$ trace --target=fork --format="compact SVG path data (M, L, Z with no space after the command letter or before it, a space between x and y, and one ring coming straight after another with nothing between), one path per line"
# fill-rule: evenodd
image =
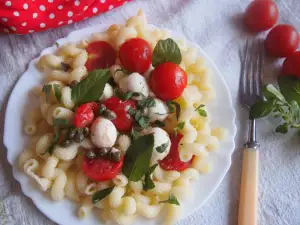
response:
M257 209L258 187L258 182L259 144L256 139L256 123L255 119L249 119L249 125L248 138L245 144L243 152L243 159L242 174L240 196L238 225L257 225ZM258 101L263 98L261 87L262 85L262 73L264 62L264 50L262 42L258 40L253 40L250 44L248 39L245 48L245 55L242 61L242 66L239 92L241 103L249 109Z

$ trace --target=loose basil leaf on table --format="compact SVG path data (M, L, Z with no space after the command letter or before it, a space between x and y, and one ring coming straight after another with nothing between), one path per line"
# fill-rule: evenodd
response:
M171 193L168 199L164 201L160 201L159 203L165 203L177 205L179 206L180 205L176 197L172 194Z
M159 164L154 164L154 165L150 167L148 172L145 175L145 179L143 185L143 190L146 191L151 190L151 189L155 188L155 185L151 177L151 175L154 171L158 165Z
M105 189L95 192L97 193L95 193L93 194L92 199L92 203L95 204L100 201L107 197L110 193L111 195L112 190L113 192L114 187L110 187Z
M74 101L77 106L84 103L88 102L97 101L101 96L103 92L106 83L107 83L111 76L110 71L107 69L104 69L100 70L96 70L89 72L88 76L77 84L72 90L71 96L73 101Z
M270 84L266 85L263 89L263 93L264 97L268 100L271 100L276 99L284 103L286 103L286 101L284 97L280 92L274 85Z
M279 76L278 78L278 82L280 90L280 91L286 100L288 102L295 101L299 103L300 103L300 78L299 78L295 76Z
M172 62L179 65L180 64L182 60L182 56L179 48L176 42L170 38L169 38L165 40L160 40L156 45L153 52L152 61L152 65L155 67L159 65L160 64L167 62Z
M288 132L288 126L290 126L286 123L285 123L281 125L280 125L276 128L275 132L285 134Z
M133 142L127 151L125 156L124 159L122 171L129 181L134 181L136 182L142 179L142 178L148 171L154 145L154 138L153 134L147 134L149 135L142 136Z
M271 101L262 101L258 102L250 108L250 113L249 118L252 119L264 117L268 115L273 111L274 107L274 103L271 99Z

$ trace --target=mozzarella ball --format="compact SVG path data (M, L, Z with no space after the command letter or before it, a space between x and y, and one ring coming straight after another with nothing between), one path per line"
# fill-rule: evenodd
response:
M115 144L117 137L117 132L116 128L113 123L109 120L101 117L98 117L93 123L91 129L91 140L95 146L99 148L106 147L111 147Z
M162 121L168 116L168 112L169 112L168 108L164 102L159 99L154 99L155 103L155 106L153 107L149 107L148 110L148 116L150 120L150 122L153 122L157 120Z
M171 142L168 133L162 129L157 127L153 128L151 128L144 133L145 135L148 134L153 133L154 137L154 146L152 155L151 159L151 163L152 165L156 163L160 160L164 159L168 154L170 150L171 144ZM159 147L167 143L168 143L168 145L165 151L161 153L157 151L157 147Z
M104 88L103 93L100 98L99 100L106 100L111 97L113 96L114 92L114 91L112 87L109 83L106 83Z
M138 73L133 73L127 77L124 77L120 80L119 85L122 91L126 93L127 92L136 92L141 93L145 96L148 97L149 93L149 88L146 80L143 76Z

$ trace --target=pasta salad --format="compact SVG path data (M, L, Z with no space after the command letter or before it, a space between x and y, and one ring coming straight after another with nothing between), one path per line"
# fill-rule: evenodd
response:
M60 201L66 197L78 203L78 217L83 218L89 215L93 209L97 210L101 221L124 225L132 224L139 215L150 220L161 214L165 215L163 224L174 224L180 217L180 204L190 192L192 181L197 179L200 173L206 174L212 169L207 156L213 151L217 150L221 141L226 138L227 130L221 127L211 128L211 119L206 105L215 98L215 92L211 82L209 70L205 67L204 60L198 56L195 48L187 46L184 40L173 40L168 31L149 26L143 12L139 11L137 15L128 19L124 25L112 25L105 32L92 34L88 40L83 40L78 43L68 43L57 48L56 54L47 54L40 57L38 66L43 72L47 81L43 86L35 87L33 92L39 99L39 104L26 118L24 125L24 132L31 137L30 145L19 156L19 168L27 174L43 192L47 192L54 201Z

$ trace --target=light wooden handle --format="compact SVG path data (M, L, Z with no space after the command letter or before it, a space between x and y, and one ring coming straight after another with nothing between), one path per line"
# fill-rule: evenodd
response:
M243 158L242 174L241 185L240 195L239 212L238 225L257 225L257 207L258 185L258 171L259 153L256 149L247 148L249 149L244 149Z

